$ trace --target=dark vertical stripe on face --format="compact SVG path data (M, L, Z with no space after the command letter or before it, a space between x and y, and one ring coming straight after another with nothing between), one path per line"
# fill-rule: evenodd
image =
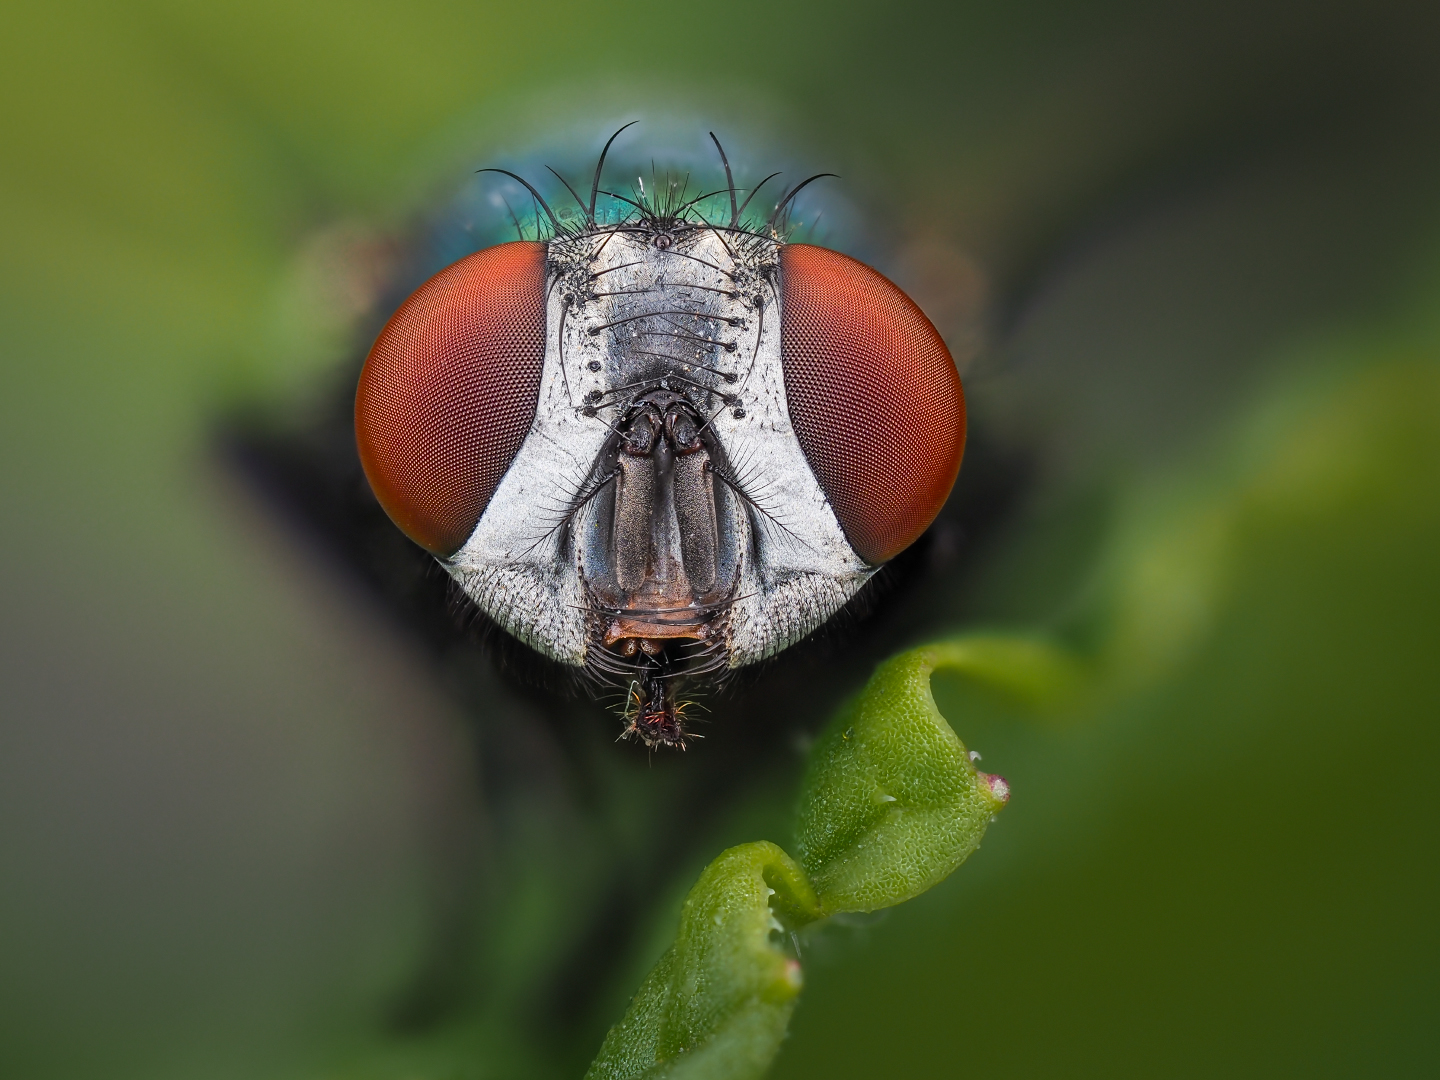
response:
M681 554L685 572L694 593L699 597L709 593L715 586L717 571L718 528L712 480L709 468L709 456L703 449L676 457L674 468L673 495L681 543Z
M656 479L654 462L650 456L635 456L622 453L619 461L614 518L615 574L618 586L629 593L639 589L646 583L652 536L652 515L656 494Z

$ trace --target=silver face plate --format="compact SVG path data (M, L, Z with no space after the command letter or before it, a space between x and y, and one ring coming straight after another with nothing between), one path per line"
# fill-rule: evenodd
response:
M842 607L875 572L850 547L789 422L782 358L778 242L753 234L681 223L669 231L619 225L550 241L547 265L546 347L537 411L530 431L468 540L445 564L462 589L499 625L532 647L563 663L594 668L632 622L644 620L645 602L634 596L615 601L613 551L615 470L610 465L622 427L645 395L668 390L701 425L712 464L719 570L713 595L688 598L688 609L669 614L695 629L687 634L718 666L736 668L774 655L811 632ZM677 528L673 505L655 505L656 551ZM669 604L686 600L671 587Z

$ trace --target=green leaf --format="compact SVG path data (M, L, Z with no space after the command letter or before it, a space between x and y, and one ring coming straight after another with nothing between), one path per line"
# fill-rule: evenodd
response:
M773 843L751 843L727 850L707 868L685 901L676 942L652 969L620 1023L610 1030L586 1080L699 1080L745 1080L763 1075L782 1041L801 986L800 965L784 950L785 934L830 913L874 910L911 898L949 875L978 844L987 824L1009 797L1004 780L975 770L968 753L934 705L929 675L940 668L962 671L1038 706L1070 695L1080 683L1078 668L1061 653L1037 641L996 636L976 636L912 651L883 664L862 692L843 710L813 750L803 789L799 824L800 866Z
M803 785L797 831L797 850L826 914L871 911L910 899L946 878L977 847L990 820L1009 800L1005 780L976 770L963 744L936 708L929 679L935 669L956 669L1038 705L1068 695L1080 684L1077 667L1056 650L1034 640L979 636L913 650L883 663L863 690L840 712L813 749Z
M707 867L685 901L676 942L650 972L620 1023L613 1027L586 1075L587 1080L674 1080L712 1077L736 1080L761 1076L777 1052L802 983L800 964L783 950L787 933L821 916L816 897L800 867L776 845L763 841L728 849Z

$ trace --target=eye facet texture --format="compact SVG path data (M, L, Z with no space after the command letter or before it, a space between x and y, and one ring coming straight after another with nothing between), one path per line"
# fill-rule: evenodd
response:
M812 245L790 244L781 248L782 350L789 413L797 438L853 549L870 564L884 563L915 541L939 512L958 475L966 433L965 399L953 360L938 333L913 301L883 276L850 257Z
M361 464L383 509L412 540L439 556L452 555L468 538L530 429L535 414L544 358L546 244L514 241L470 255L432 277L409 298L382 330L365 363L356 398L356 431Z

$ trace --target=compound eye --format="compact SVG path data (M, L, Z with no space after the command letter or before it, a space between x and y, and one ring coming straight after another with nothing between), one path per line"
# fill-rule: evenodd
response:
M534 419L544 358L546 245L539 242L512 242L487 249L454 263L421 286L388 321L372 348L361 375L356 400L356 435L361 463L379 503L406 535L435 555L450 556L465 543L519 449Z
M915 541L940 511L957 477L965 441L966 421L963 391L955 365L942 339L920 309L895 285L862 263L831 250L792 243L781 249L782 356L790 418L801 446L853 549L870 564L884 563Z

